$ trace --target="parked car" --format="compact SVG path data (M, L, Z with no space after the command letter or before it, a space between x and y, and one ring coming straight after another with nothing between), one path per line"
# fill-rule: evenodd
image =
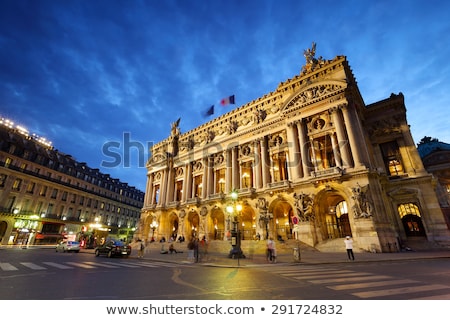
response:
M95 250L95 256L104 255L108 257L118 256L127 257L131 254L131 246L126 244L123 242L119 240L113 239L107 239L104 243L104 244L96 247Z
M59 242L56 247L56 252L74 252L78 253L80 250L80 243L77 241L73 241L63 240Z

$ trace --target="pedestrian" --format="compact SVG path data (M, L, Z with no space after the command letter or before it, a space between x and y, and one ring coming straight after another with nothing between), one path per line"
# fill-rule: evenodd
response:
M267 242L267 260L271 262L276 262L276 253L275 242L274 242L272 237L270 237Z
M144 244L141 239L140 241L139 239L140 244L139 242L138 254L138 258L143 258L144 256L145 245Z
M169 247L169 251L171 254L174 253L178 253L178 251L174 248L174 244L172 242Z
M206 237L207 236L203 236L201 241L200 242L200 259L201 261L205 261L207 260L208 248L208 243Z
M354 254L353 251L353 241L351 237L347 235L344 241L348 257L349 260L355 260Z

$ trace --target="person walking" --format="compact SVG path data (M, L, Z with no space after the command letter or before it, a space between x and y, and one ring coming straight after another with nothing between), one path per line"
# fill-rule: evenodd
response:
M347 235L344 241L348 257L349 260L355 260L354 254L353 251L353 241L351 237Z
M140 244L139 242L138 254L138 258L142 258L144 257L144 253L145 247L144 242L141 240L139 240Z
M276 252L275 243L272 237L270 237L267 241L267 260L271 262L276 262Z

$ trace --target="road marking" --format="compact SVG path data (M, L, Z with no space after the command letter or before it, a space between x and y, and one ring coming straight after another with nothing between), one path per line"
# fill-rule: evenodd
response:
M405 279L400 279L398 280L394 280L382 281L372 282L356 283L339 285L331 286L326 286L329 288L335 290L351 290L355 289L368 288L384 286L395 285L404 284L417 283L420 281Z
M302 276L292 278L300 280L319 279L323 278L327 279L330 278L335 279L334 275L330 273L325 273L327 274L310 274ZM338 274L338 276L342 277L346 277L343 279L349 279L350 277L357 276L367 276L372 274L370 273L361 272L359 273L352 272L348 271L350 272Z
M352 271L344 270L337 270L335 271L320 271L312 272L314 271L307 272L303 272L299 271L295 272L287 272L279 273L279 275L286 276L292 276L296 275L301 276L320 275L334 275L347 274L352 273Z
M47 268L37 265L33 263L27 262L21 262L20 264L31 269L36 270L46 270Z
M434 284L432 285L424 285L420 286L406 287L390 289L377 290L373 291L361 292L353 293L351 294L361 298L372 298L388 296L395 295L399 295L413 293L428 291L444 289L450 289L450 287L444 285Z
M110 265L106 263L101 264L103 263L89 262L83 262L90 265L91 265L103 267L108 268L119 268L118 266Z
M0 268L4 271L14 271L19 269L15 267L9 263L0 263Z
M105 264L116 266L122 267L133 268L139 268L141 267L136 265L125 263L121 263L109 262L105 262Z
M81 263L73 262L68 262L66 263L77 267L88 269L91 269L96 268L96 267L89 265Z
M377 280L394 279L390 276L378 275L370 275L358 277L353 277L353 275L348 276L350 277L340 278L334 278L318 280L311 280L307 282L317 284L336 283L351 282L364 281L375 280L379 279Z
M54 267L60 269L73 269L73 267L57 263L51 262L43 262L43 264Z

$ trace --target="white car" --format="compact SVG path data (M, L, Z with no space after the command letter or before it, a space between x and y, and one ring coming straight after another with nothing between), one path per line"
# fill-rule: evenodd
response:
M58 251L65 252L74 252L78 253L80 250L80 243L77 241L73 241L61 240L56 247L56 252L60 252Z

